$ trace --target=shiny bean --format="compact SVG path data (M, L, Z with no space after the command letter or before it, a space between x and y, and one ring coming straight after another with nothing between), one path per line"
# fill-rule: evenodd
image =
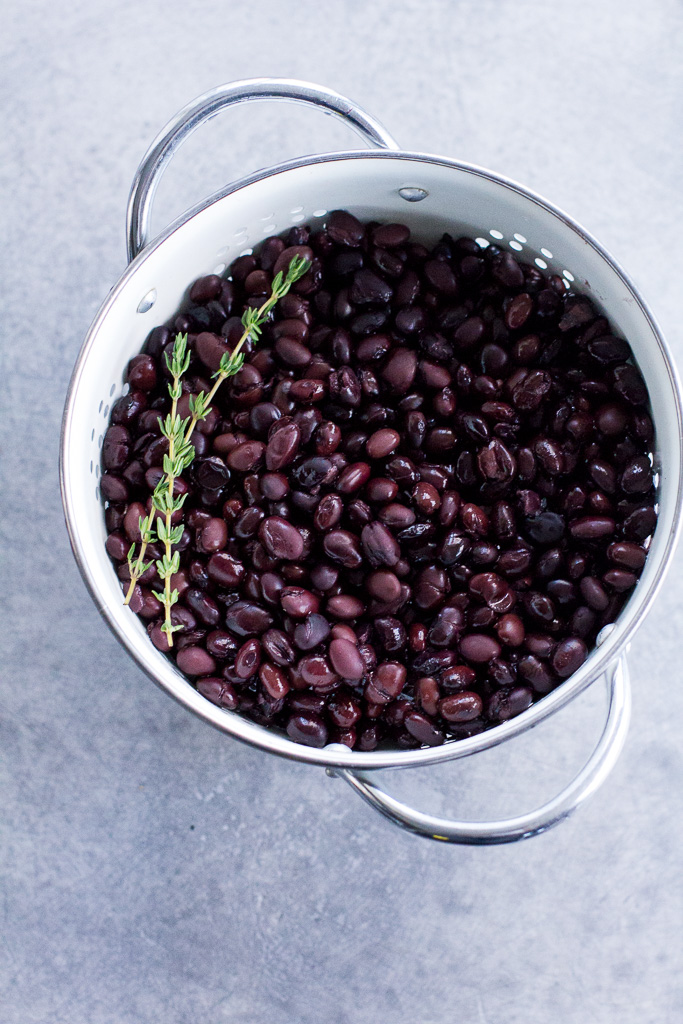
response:
M482 699L476 692L464 690L440 700L438 706L438 712L447 722L468 722L480 716L483 706Z
M410 388L415 378L417 366L417 359L415 354L412 350L404 348L397 348L390 356L381 372L382 377L395 393L403 394Z
M423 745L434 746L442 744L445 739L443 732L434 723L428 716L417 711L411 711L405 715L405 726L408 732Z
M259 641L255 639L246 640L239 649L235 657L234 664L234 672L240 679L247 680L258 672L261 661L261 645Z
M290 586L282 589L279 596L282 607L285 613L295 618L303 618L318 611L319 607L319 598L311 592L301 587Z
M292 422L280 428L269 440L266 448L265 457L266 466L269 471L279 471L292 462L298 450L300 442L300 432L298 426Z
M462 637L459 645L460 653L469 661L477 663L482 663L487 662L499 656L501 651L500 645L494 638L485 634L471 633Z
M376 566L384 565L390 567L396 565L400 557L400 547L385 525L379 522L374 522L363 527L361 534L361 542L364 553L371 565Z
M333 617L338 619L347 620L355 619L362 615L365 610L365 605L359 598L345 594L340 594L329 598L327 605L327 612Z
M373 459L380 459L385 458L394 452L400 442L400 436L397 431L389 428L383 428L374 432L368 440L365 446L366 451L369 457Z
M273 558L294 561L302 556L304 548L304 540L299 531L291 523L279 516L272 516L264 520L259 529L259 537L269 555Z
M574 673L583 663L587 656L587 648L584 641L576 637L570 637L560 642L555 649L551 662L553 670L562 678L566 678Z
M323 547L327 557L347 569L356 569L362 564L363 558L357 536L345 530L332 530L324 536Z
M329 653L330 661L335 672L344 679L355 680L361 679L365 673L365 666L356 645L347 639L335 639L330 642ZM354 724L357 719L347 722L337 722L337 724L345 726Z
M328 731L326 726L321 717L313 713L291 715L288 721L286 729L288 737L298 743L322 749L327 743Z
M215 660L204 648L196 646L189 646L178 651L176 658L176 662L180 671L189 676L202 676L211 675L215 672L216 666Z

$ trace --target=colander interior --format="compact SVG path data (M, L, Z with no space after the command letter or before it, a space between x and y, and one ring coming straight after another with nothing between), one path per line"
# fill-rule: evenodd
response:
M299 160L253 176L197 207L190 217L171 226L133 262L108 297L91 328L76 365L65 412L62 447L62 487L68 527L78 563L99 609L124 645L151 677L183 704L220 729L270 751L311 763L368 768L416 764L463 756L499 742L550 714L599 676L631 634L653 598L670 555L680 507L681 454L679 401L675 376L656 325L633 286L600 247L571 220L520 186L467 165L424 155L366 151ZM659 476L659 522L644 573L610 637L569 680L517 718L474 737L427 750L354 752L333 747L320 750L304 747L235 714L217 708L200 695L149 640L143 625L123 604L119 582L103 547L106 537L99 487L100 453L112 403L124 392L123 376L129 359L139 352L150 330L168 319L180 305L190 284L201 275L223 272L236 256L251 251L262 239L300 223L322 224L329 210L347 208L362 220L407 222L417 240L435 242L444 231L474 236L484 246L495 242L590 295L630 344L650 391L656 430L656 471Z

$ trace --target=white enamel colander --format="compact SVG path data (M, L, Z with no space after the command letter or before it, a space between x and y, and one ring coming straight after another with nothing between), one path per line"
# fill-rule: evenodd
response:
M605 250L571 218L528 189L481 168L439 156L403 151L376 120L339 94L323 88L291 80L259 79L233 83L212 90L182 110L151 145L134 179L128 211L129 266L106 299L88 333L74 369L64 412L60 462L62 497L75 558L96 605L119 640L150 677L176 700L221 731L269 752L324 767L353 786L362 797L391 820L416 833L451 842L482 844L509 842L541 833L565 818L604 781L620 753L628 726L631 700L624 651L653 600L671 560L680 518L682 465L680 389L668 350L654 319L632 282ZM328 210L347 209L363 220L407 223L416 239L435 242L445 231L512 248L522 259L577 283L628 340L649 389L656 432L655 478L658 484L659 519L642 577L614 626L603 629L601 642L573 676L516 718L473 737L426 749L356 752L336 743L315 750L208 702L150 641L142 622L123 604L120 583L105 550L106 533L99 484L101 449L112 403L123 393L126 365L141 349L151 328L168 320L180 305L190 284L199 276L222 272L235 257L296 223L322 223ZM463 822L431 816L408 807L380 789L378 769L418 766L468 756L512 738L555 712L600 678L605 679L609 706L604 730L585 767L560 794L536 810L503 821ZM147 234L155 186L175 150L194 129L229 105L264 99L293 101L315 106L347 122L372 148L303 157L259 171L232 183L189 211L151 242Z

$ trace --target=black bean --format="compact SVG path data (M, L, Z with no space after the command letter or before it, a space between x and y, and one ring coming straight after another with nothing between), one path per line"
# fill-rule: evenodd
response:
M505 314L505 323L509 329L514 330L521 328L526 323L533 309L533 300L528 293L522 292L513 298L507 306Z
M255 639L246 640L239 649L235 657L234 664L234 672L242 679L246 680L257 673L261 662L261 645L259 641Z
M471 633L466 635L461 639L459 648L462 655L469 661L477 663L487 662L499 656L501 649L499 644L494 638L484 634Z
M452 297L456 295L458 291L458 285L456 277L448 263L443 260L431 260L424 264L423 272L429 286L437 292L446 296Z
M288 560L298 560L303 553L304 542L300 532L291 523L279 516L273 516L264 520L259 529L259 537L269 555L274 558Z
M261 643L263 648L269 659L277 665L282 667L292 665L296 658L294 649L289 639L283 631L276 629L269 629L261 635Z
M273 619L269 612L260 605L247 601L240 600L229 606L226 613L225 622L227 627L230 632L239 636L245 636L260 635L272 625Z
M508 288L521 288L524 283L524 275L516 259L508 251L494 257L492 264L492 273L495 279Z
M390 428L383 428L374 432L366 442L365 449L369 457L373 459L383 459L393 453L400 443L400 435L397 431Z
M105 469L115 471L124 469L129 459L131 438L128 429L122 425L112 425L105 433L102 451L102 461Z
M210 626L217 626L221 619L221 611L218 605L214 599L200 589L189 588L184 596L185 601L189 607L204 624Z
M189 646L177 652L176 661L179 669L188 676L202 676L211 675L216 670L216 663L214 659L206 650L201 647L195 646Z
M363 527L361 534L361 542L364 553L371 565L376 566L385 565L389 567L396 565L400 557L400 547L386 526L378 522L374 522Z
M374 619L374 628L375 634L380 645L388 652L395 652L400 650L407 645L407 636L405 628L400 620L392 616L381 616Z
M300 443L300 432L298 426L294 423L288 423L278 429L269 439L265 455L266 466L269 471L278 471L291 463L295 457Z
M433 746L442 744L445 739L444 734L433 721L430 717L417 711L412 711L405 715L405 727L412 736L422 744Z
M260 666L259 673L259 680L263 690L273 701L282 701L291 688L284 672L279 668L268 662L266 662Z
M632 405L639 406L647 403L648 397L647 389L639 371L634 365L626 363L614 369L614 390L626 401Z
M635 574L619 569L612 569L603 574L602 581L614 591L621 592L629 590L637 583L637 577Z
M652 469L649 460L644 456L640 456L631 460L624 469L620 479L620 485L623 491L629 494L638 494L649 490L652 485Z
M469 589L471 593L479 598L493 610L499 613L508 613L514 605L516 600L514 592L507 582L493 572L486 572L472 577L469 582Z
M537 693L543 694L549 691L553 685L553 678L549 668L539 658L534 655L526 655L519 660L518 665L518 670L523 679L529 683Z
M365 610L365 605L361 599L351 595L345 594L339 594L328 599L326 610L333 617L338 619L347 620L355 619L362 615Z
M383 305L391 300L393 293L392 287L382 278L369 269L365 268L359 270L354 274L349 294L350 301L358 305Z
M220 677L206 677L197 681L196 686L199 693L218 706L228 710L234 710L238 707L239 701L237 694L233 685Z
M330 643L329 654L331 663L336 673L344 679L357 680L361 679L365 673L365 666L356 645L347 639L335 639ZM360 714L360 708L354 702L353 706L357 711L357 717L354 712L349 721L338 721L339 715L335 719L336 724L347 727L354 724Z
M395 393L404 394L411 386L415 377L417 368L417 359L415 354L412 350L404 348L397 348L392 354L387 361L381 373L383 378Z
M450 588L446 572L438 566L431 566L422 570L416 580L414 587L414 601L422 610L432 610L438 608L443 602Z
M100 488L103 496L106 500L116 502L124 502L128 500L129 496L129 487L126 481L119 476L109 472L104 472L100 479Z
M139 390L131 390L128 394L118 399L114 404L111 411L111 423L127 426L133 423L141 412L146 408L148 399L146 394Z
M607 550L607 555L610 560L622 566L632 570L637 570L641 569L645 562L646 556L646 551L638 545L631 542L624 541L614 543L609 546Z
M297 743L320 748L324 747L327 743L328 733L326 725L319 716L313 713L305 714L293 715L289 718L286 729L287 735Z
M486 448L480 449L477 458L479 469L484 478L498 483L511 480L514 476L516 471L516 461L507 447L501 441L493 439Z
M362 488L371 476L371 468L369 464L364 462L356 462L344 468L338 478L336 484L338 491L342 494L350 494Z
M494 722L510 720L529 708L533 701L533 692L531 688L526 686L517 686L511 688L503 689L492 695L487 704L486 709L487 717Z
M407 675L405 667L397 662L383 662L377 666L365 691L366 699L373 704L385 704L398 696L401 692L406 681Z
M401 589L401 585L397 576L392 572L388 570L376 570L369 575L366 579L367 588L370 594L377 599L387 604L393 603L400 597Z
M582 639L575 637L570 637L560 642L555 649L552 658L552 667L560 678L565 678L573 674L583 663L587 656L587 647Z
M586 604L595 611L604 611L608 607L609 599L600 582L597 578L585 576L580 581L580 588L581 594Z
M436 616L428 633L428 639L430 644L438 648L446 648L454 645L462 629L464 622L463 612L458 607L442 607Z
M384 224L373 228L372 237L376 245L389 248L393 248L404 245L408 240L410 236L410 231L408 227L402 224Z
M473 316L464 320L457 328L454 333L453 337L456 344L459 349L467 349L471 348L480 342L485 332L485 325L483 319L477 316Z
M279 595L281 605L285 613L294 618L302 618L307 617L317 612L319 607L319 600L317 596L304 588L295 586L289 586L282 589Z
M362 564L363 558L357 536L345 530L332 530L325 535L323 544L325 553L331 560L343 566L347 569L356 569Z
M467 722L479 717L483 708L483 703L481 698L476 692L464 690L440 700L438 707L439 714L449 722Z
M593 540L612 535L616 528L616 523L611 517L599 516L584 516L569 523L569 530L571 534L575 539L584 540Z
M339 245L355 248L361 244L365 235L365 229L360 221L347 211L341 210L336 210L329 215L326 225L327 233L333 241Z

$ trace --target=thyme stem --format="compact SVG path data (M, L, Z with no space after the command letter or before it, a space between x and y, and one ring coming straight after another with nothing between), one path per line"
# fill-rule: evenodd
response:
M242 318L243 332L233 351L222 356L219 370L214 374L215 382L210 390L190 397L190 416L181 421L178 411L178 401L182 393L181 379L189 367L192 354L187 350L187 335L176 334L172 355L166 354L166 362L172 377L169 393L172 400L170 413L163 422L159 419L162 434L169 440L168 451L163 460L164 474L152 494L152 508L148 516L139 520L141 544L138 556L134 559L134 543L127 554L131 580L123 603L129 604L137 582L152 563L144 564L144 557L148 544L156 539L164 545L164 556L155 562L159 579L163 581L163 591L154 594L164 607L165 617L161 628L167 637L169 648L173 646L173 632L183 627L172 625L171 611L178 598L178 589L171 590L171 578L180 568L180 552L173 552L173 545L180 542L183 532L183 524L172 527L173 515L181 510L187 493L174 497L174 482L193 461L195 452L190 440L197 423L206 417L215 394L226 379L237 374L244 364L243 346L249 338L257 340L272 309L296 281L306 273L310 265L305 258L297 256L290 263L285 278L281 272L274 277L270 297L257 309L247 308Z
M147 541L143 539L141 543L140 551L136 561L134 567L131 571L131 576L129 586L124 601L124 605L128 605L132 597L135 586L139 578L142 574L142 568L147 546Z
M165 537L164 542L166 558L170 563L172 558L171 534L172 506L175 478L175 447L176 431L172 430L169 437L169 450L168 455L170 466L165 482L166 489L171 500L166 503L165 520ZM167 573L164 578L164 601L165 615L164 630L167 635L169 647L173 647L173 631L171 621L172 596L171 587L171 574ZM180 374L176 375L176 368L172 363L173 383L171 391L172 399L171 414L171 420L175 424L177 416L177 404L181 389L180 380Z
M216 382L204 398L203 405L204 416L208 412L211 402L223 381L239 372L244 361L241 351L247 340L252 337L256 338L260 336L262 327L271 311L279 300L287 294L292 284L306 273L309 268L309 262L301 257L295 257L291 262L284 280L281 272L274 278L270 297L255 311L248 308L242 319L244 330L229 358L223 357L220 368L216 375ZM194 410L185 440L189 440L199 419L205 418Z

